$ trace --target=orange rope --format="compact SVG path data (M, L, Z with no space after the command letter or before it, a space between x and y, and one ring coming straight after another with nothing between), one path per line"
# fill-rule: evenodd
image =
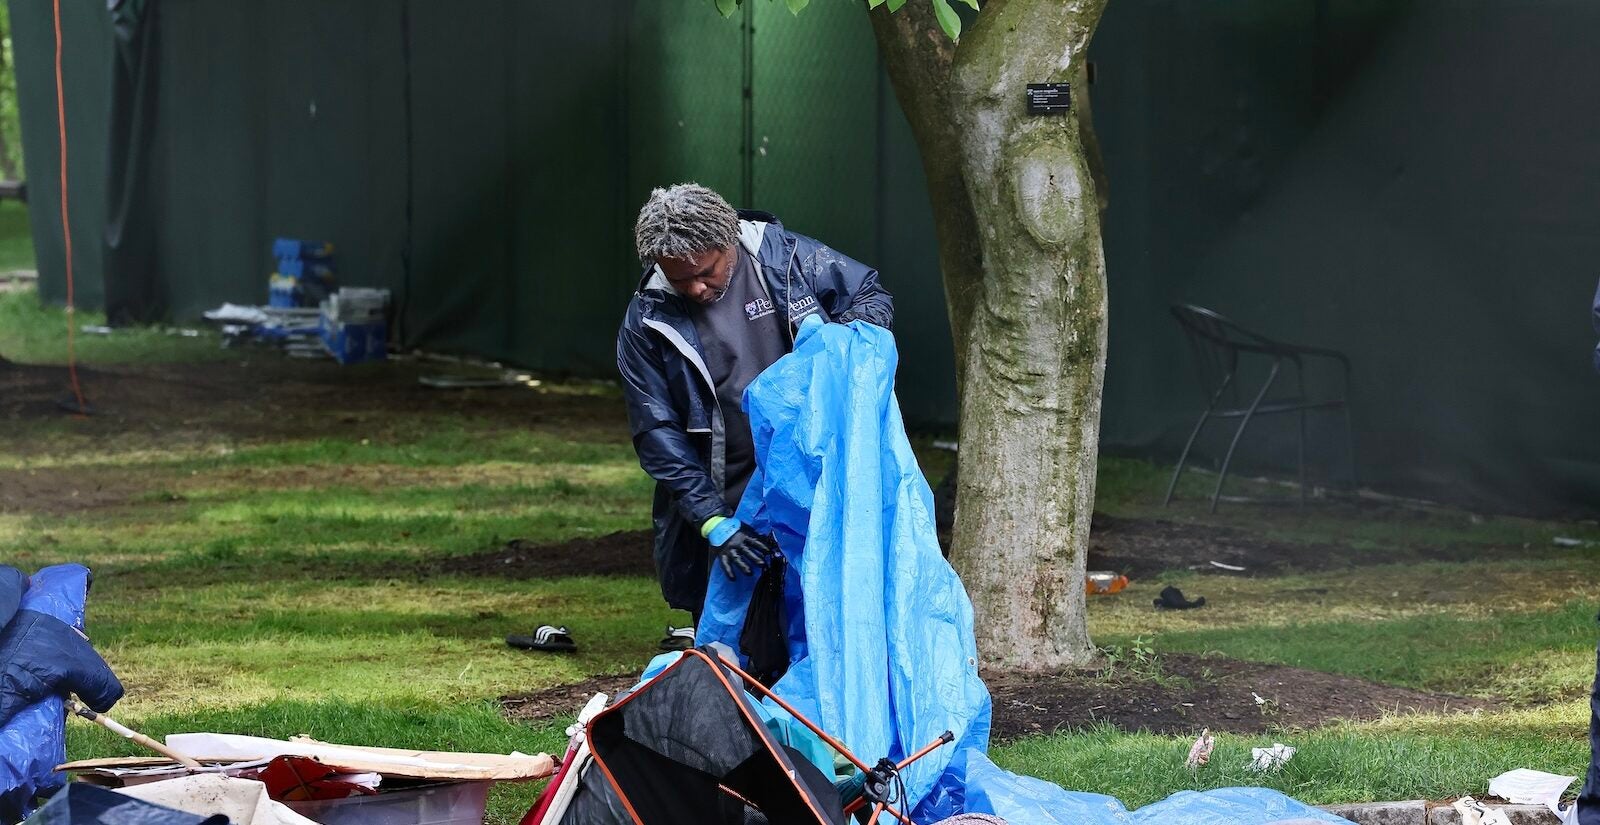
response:
M62 61L63 40L61 23L60 0L53 0L55 47L55 75L57 96L60 168L60 196L66 284L67 356L70 379L79 414L87 410L77 375L75 356L75 307L73 255L68 207L68 165Z

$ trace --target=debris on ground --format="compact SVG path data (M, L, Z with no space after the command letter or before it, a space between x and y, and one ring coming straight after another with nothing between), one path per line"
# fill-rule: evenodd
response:
M1504 810L1492 809L1470 796L1466 796L1453 802L1451 808L1455 810L1460 817L1461 825L1512 825Z
M1160 596L1152 601L1157 609L1181 610L1192 609L1202 607L1207 603L1204 596L1191 600L1187 599L1179 588L1169 585L1161 591Z
M1192 745L1187 756L1185 764L1192 771L1207 764L1215 745L1215 737L1210 734L1210 729L1205 727Z
M1086 590L1088 595L1107 594L1119 593L1129 585L1129 577L1108 571L1091 571L1086 574Z
M1252 748L1252 760L1249 766L1251 770L1260 773L1275 771L1279 769L1294 756L1296 748L1275 742L1270 748Z
M1528 769L1516 769L1502 774L1491 780L1488 787L1489 793L1517 804L1541 805L1565 821L1575 815L1575 808L1563 812L1560 802L1567 789L1576 781L1577 776L1569 776Z

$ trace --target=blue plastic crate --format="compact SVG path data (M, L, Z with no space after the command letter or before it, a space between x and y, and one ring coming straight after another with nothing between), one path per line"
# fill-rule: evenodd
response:
M321 321L321 335L324 345L338 363L345 365L385 360L387 353L387 325L383 322L360 324L331 322L325 318Z
M307 260L330 259L333 252L333 246L327 242L301 240L288 238L278 238L273 241L272 251L273 257L280 260L293 258Z

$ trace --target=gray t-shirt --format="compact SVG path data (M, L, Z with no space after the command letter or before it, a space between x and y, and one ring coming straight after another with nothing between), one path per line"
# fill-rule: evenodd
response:
M715 388L715 393L723 413L725 433L725 500L731 508L736 508L755 467L750 423L741 405L744 390L757 375L790 351L791 339L750 254L738 245L736 261L727 290L721 299L710 305L693 305L690 314L699 336L702 351Z

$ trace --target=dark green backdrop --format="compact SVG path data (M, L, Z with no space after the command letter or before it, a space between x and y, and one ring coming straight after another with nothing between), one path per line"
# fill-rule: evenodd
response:
M722 21L704 0L544 2L146 0L145 87L130 132L112 119L114 40L103 0L64 0L72 195L79 296L128 320L190 319L216 303L264 301L270 239L281 234L334 241L342 282L397 289L402 343L590 375L610 375L614 328L638 272L628 247L633 213L653 185L696 179L878 266L898 299L902 404L914 422L954 420L951 360L930 217L915 147L878 65L860 3L818 0L799 18L766 1ZM1600 258L1600 85L1587 34L1600 27L1600 8L1579 0L1113 0L1093 46L1095 114L1112 186L1106 233L1112 319L1103 432L1108 450L1171 457L1199 404L1168 306L1178 300L1205 303L1269 334L1348 350L1356 360L1356 432L1365 480L1398 491L1537 507L1600 502L1600 380L1590 373L1588 309ZM49 0L11 0L35 237L46 300L63 298ZM1290 427L1269 422L1250 443L1252 466L1279 466ZM1338 474L1333 427L1316 425L1314 458ZM121 203L107 195L114 170L134 183ZM125 230L106 254L107 216Z

